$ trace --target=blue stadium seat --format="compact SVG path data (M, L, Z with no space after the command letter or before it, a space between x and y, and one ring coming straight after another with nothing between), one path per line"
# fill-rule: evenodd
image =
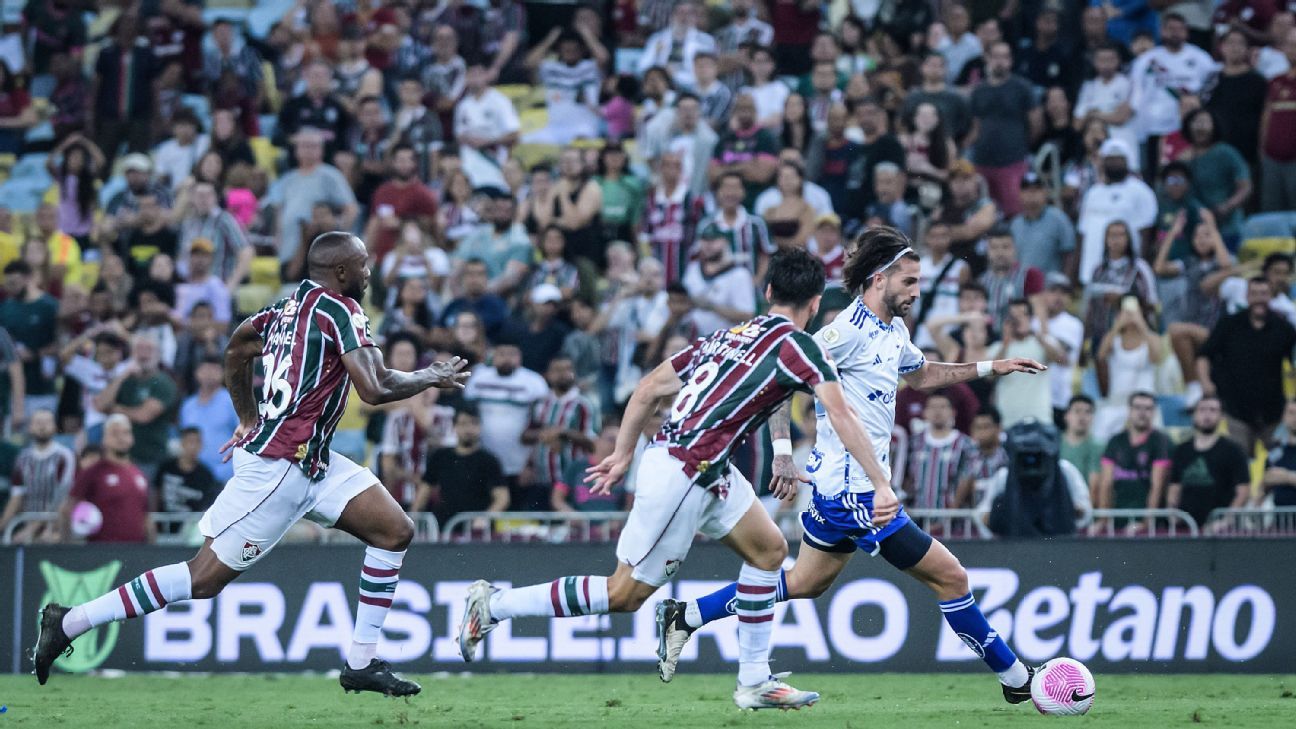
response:
M210 100L205 96L198 94L184 94L181 99L181 103L198 117L204 130L209 131L211 126L210 119Z
M277 130L277 115L271 114L264 114L259 116L259 122L260 136L270 139L273 139L275 131Z
M293 0L259 0L256 7L249 12L247 18L247 28L251 35L257 38L265 38L273 25L280 21L293 6Z
M1158 395L1156 399L1161 415L1164 427L1188 427L1192 425L1191 415L1187 411L1183 395Z
M116 194L125 189L127 184L124 176L118 175L110 178L102 185L98 193L99 204L101 208L106 208L108 204Z

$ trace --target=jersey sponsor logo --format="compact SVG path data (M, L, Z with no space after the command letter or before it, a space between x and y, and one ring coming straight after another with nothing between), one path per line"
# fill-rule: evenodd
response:
M285 321L290 321L296 314L298 310L298 302L294 299L290 298L285 301L280 318Z
M877 402L885 405L889 405L895 402L898 393L894 390L887 392L880 390L875 390L867 396L867 400L871 402Z
M840 340L840 332L834 327L829 327L823 331L823 340L829 344L834 344Z
M664 567L664 574L667 579L672 579L677 573L682 562L681 560L667 560Z
M355 312L350 315L350 320L353 326L358 330L365 331L368 324L368 320L365 314L361 312Z

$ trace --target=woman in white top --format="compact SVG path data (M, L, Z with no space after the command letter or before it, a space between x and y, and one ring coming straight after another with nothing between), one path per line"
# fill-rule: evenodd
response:
M1136 296L1126 296L1122 300L1115 322L1102 339L1095 357L1108 372L1108 386L1104 397L1097 407L1092 432L1095 439L1102 443L1123 429L1127 418L1129 397L1136 392L1155 392L1155 374L1165 355L1160 336L1151 330L1144 316L1142 305Z

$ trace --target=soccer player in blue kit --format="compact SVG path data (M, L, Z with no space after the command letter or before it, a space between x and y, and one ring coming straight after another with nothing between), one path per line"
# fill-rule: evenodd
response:
M889 482L874 485L846 450L828 421L817 407L816 444L807 465L810 477L799 475L791 464L787 405L769 421L776 455L772 491L777 498L789 498L796 493L798 482L812 483L815 492L809 508L802 513L803 541L795 566L781 575L776 600L819 597L833 582L857 549L879 556L934 590L949 627L998 675L1006 701L1016 704L1028 700L1033 673L991 628L971 594L966 571L950 551L915 524L902 509L885 527L873 524L875 505L895 502ZM958 364L928 362L912 342L903 319L919 295L919 257L903 234L889 227L874 227L862 234L844 270L844 284L858 297L830 323L813 336L836 363L847 401L863 422L883 471L890 475L888 454L895 417L895 398L900 376L913 388L934 389L987 376L1043 372L1045 365L1025 358ZM704 624L733 615L734 584L691 602L667 600L658 605L659 674L663 681L672 680L681 651L693 633Z

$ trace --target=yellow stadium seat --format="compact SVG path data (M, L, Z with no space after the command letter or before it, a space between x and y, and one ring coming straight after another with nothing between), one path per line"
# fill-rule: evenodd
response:
M601 138L581 138L573 141L570 146L576 149L602 149L605 144L605 140Z
M517 144L513 149L512 156L517 159L524 169L528 169L534 165L549 160L556 160L562 150L558 145L542 144L525 144Z
M549 123L548 110L544 108L532 108L528 109L522 109L519 113L519 117L522 135L536 131L545 127Z
M264 286L277 291L281 284L280 275L280 263L277 257L271 256L255 256L251 262L249 280L251 285Z
M282 100L277 85L274 65L268 61L262 61L263 87L268 107L272 113L277 113L280 109Z
M254 137L249 140L249 144L252 149L258 167L266 171L272 181L277 177L276 169L281 150L273 145L270 140L264 137Z
M236 301L236 307L239 312L255 312L274 302L278 292L278 287L272 287L256 284L245 284L238 287L235 297Z
M1238 252L1238 259L1242 262L1260 259L1273 253L1280 253L1291 254L1296 253L1296 238L1288 237L1263 237L1247 239L1243 242Z

